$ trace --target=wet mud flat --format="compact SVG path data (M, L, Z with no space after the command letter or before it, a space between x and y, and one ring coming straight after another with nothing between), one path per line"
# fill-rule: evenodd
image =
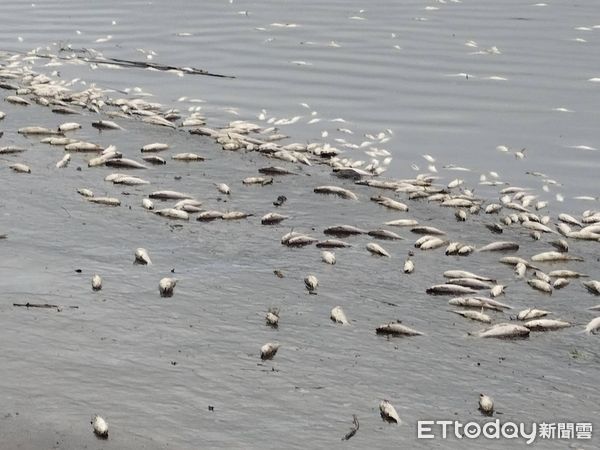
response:
M292 228L322 239L324 227L347 223L366 229L380 228L387 221L408 216L479 247L496 239L482 224L488 217L473 215L466 224L455 221L454 210L396 196L411 207L408 213L393 212L367 199L381 191L335 178L321 165L309 167L276 161L297 175L275 176L273 185L245 186L240 181L274 162L255 152L224 152L208 138L131 121L118 121L126 130L98 132L91 125L97 115L86 113L75 118L83 127L73 134L104 146L115 144L125 157L139 159L141 146L154 141L167 142L173 147L163 154L168 164L133 173L150 181L150 185L131 187L108 184L103 177L116 171L108 167L87 168L88 155L74 154L67 169L54 168L65 150L40 144L38 138L18 135L16 129L33 124L55 128L64 118L36 105L25 107L3 104L2 145L21 145L28 149L17 157L3 156L2 232L8 235L1 243L3 292L0 317L3 341L0 386L4 400L2 444L34 448L290 448L351 446L393 448L403 444L420 445L415 438L415 421L426 418L481 420L476 401L480 391L493 395L502 420L590 421L597 413L598 337L578 333L592 316L586 309L598 303L577 282L546 297L514 279L512 267L498 264L499 254L478 252L467 257L445 256L442 249L421 252L412 245L417 237L407 229L392 229L407 239L380 242L392 258L372 257L364 248L372 239L366 235L345 238L353 247L336 250L336 266L323 265L317 247L289 248L281 245L280 238ZM455 268L491 275L509 286L503 299L517 310L536 305L578 326L557 332L533 333L528 340L506 341L478 339L467 334L484 327L450 313L446 297L427 296L425 288L442 281L442 272ZM188 192L203 201L203 209L242 210L254 215L241 221L183 222L159 217L141 208L141 199L158 188ZM597 243L570 240L570 252L585 259L567 266L598 279ZM546 240L533 241L523 229L507 228L502 239L519 241L524 257L549 249ZM412 338L388 338L374 334L376 326L396 319L426 334ZM383 397L392 401L405 424L399 427L382 423L376 406ZM98 442L91 432L88 419L96 412L105 416L111 428L110 440ZM358 202L313 193L314 187L326 184L343 186L358 194ZM92 204L75 192L81 187L122 200L119 208ZM156 283L165 275L179 278L173 298L159 298ZM267 341L278 341L282 346L273 361L261 362L257 350ZM259 217L273 210L291 217L278 226L261 226ZM352 322L349 327L332 324L329 310L340 304ZM138 246L148 249L154 262L152 266L133 265L133 252ZM189 151L204 155L206 161L185 163L168 159L173 153ZM264 314L273 305L282 311L278 330L265 327ZM318 296L307 294L302 280L309 272L319 276ZM64 305L62 311L13 307L26 301ZM353 413L360 418L360 431L348 442L339 441L351 424ZM415 273L405 276L401 268L409 250L415 251ZM17 159L30 165L32 174L15 174L6 167ZM93 293L89 282L94 272L103 275L103 290ZM233 189L230 197L218 193L215 182L225 182ZM496 322L507 320L511 313L490 313ZM289 199L281 207L272 205L280 194ZM506 448L504 442L485 442L489 448ZM539 263L547 271L563 264ZM558 440L543 448L563 448ZM439 448L455 444L435 441Z

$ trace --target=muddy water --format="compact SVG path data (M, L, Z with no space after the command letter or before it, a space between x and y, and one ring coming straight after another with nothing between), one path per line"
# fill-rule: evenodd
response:
M465 258L445 257L442 250L416 253L414 275L402 275L401 266L416 236L399 228L406 241L380 243L393 255L390 260L368 256L365 237L346 239L355 246L337 251L337 265L322 265L317 248L287 249L278 240L292 227L321 238L324 227L345 222L372 230L395 218L411 217L447 231L449 237L481 246L496 239L481 225L488 217L473 217L466 225L455 222L452 210L410 201L410 213L393 213L367 200L378 191L333 179L325 168L287 166L298 174L278 178L268 187L243 186L240 180L272 162L258 155L223 152L208 139L132 122L121 123L127 131L98 132L90 126L94 114L75 118L85 126L75 135L104 145L115 144L127 156L138 158L140 146L153 141L170 142L174 152L195 151L208 157L202 163L169 162L139 174L153 184L132 189L103 182L111 168L88 169L83 155L75 155L69 168L59 171L53 166L64 152L16 134L18 127L35 124L55 127L65 119L37 106L23 108L3 103L2 145L25 145L29 150L18 157L3 157L0 229L9 239L0 242L2 275L0 385L3 400L0 439L3 448L402 448L504 448L525 445L506 442L416 441L417 419L483 420L476 407L480 391L493 396L503 421L593 421L598 415L598 340L577 332L594 316L585 309L599 303L576 282L548 297L515 280L510 267L498 264L499 255L481 253ZM144 59L137 47L156 51L155 61L176 65L191 65L238 76L233 80L69 66L37 69L118 89L140 86L162 102L184 109L197 103L176 102L181 95L205 100L204 109L214 125L240 117L254 120L262 108L276 118L303 115L302 122L282 129L298 140L316 139L324 129L337 138L336 127L347 126L356 134L339 136L360 144L364 132L394 131L392 142L381 145L393 154L389 176L413 177L412 162L427 170L421 152L435 155L444 183L458 174L441 169L449 162L474 169L459 175L487 199L498 189L476 185L480 174L493 169L510 182L536 188L541 197L552 201L550 212L579 212L598 204L571 199L577 195L597 195L598 152L568 148L577 145L600 147L596 128L598 87L587 79L599 76L593 55L597 54L600 30L580 31L574 28L600 23L600 12L593 2L542 7L514 1L497 5L481 2L441 5L437 11L423 10L427 3L379 4L212 3L204 5L121 2L93 5L74 2L7 3L2 12L10 19L0 33L9 50L25 50L55 42L100 49L108 56ZM518 310L535 305L579 326L555 333L534 333L529 340L513 342L479 340L466 334L482 327L449 312L447 298L426 296L425 288L442 280L442 271L455 267L492 275L508 286L505 301ZM241 222L185 223L161 219L140 208L141 198L156 189L173 189L193 193L210 209L249 211L256 215ZM600 279L596 243L570 242L572 252L586 259L566 266ZM375 335L375 326L395 318L425 333L422 337L389 340ZM501 239L520 241L524 258L548 249L548 238L534 243L525 232L509 228ZM278 211L292 217L280 226L262 227L259 220L280 194L289 199ZM359 203L313 194L314 186L332 183L355 190ZM122 199L118 209L90 204L74 192L81 187ZM404 422L400 428L382 423L377 407L381 398L392 400ZM87 422L94 412L107 417L111 435L108 441L96 441ZM173 270L179 281L173 299L159 299L156 284ZM282 346L274 361L261 364L257 351L263 343L277 340ZM341 304L353 325L337 327L328 320L330 308ZM264 314L270 306L281 307L281 327L276 331L264 326ZM147 248L155 264L149 267L133 266L133 251L140 246ZM61 312L12 307L14 301L65 305ZM524 174L537 169L562 184L543 193L540 180ZM469 55L468 39L502 51L501 55ZM302 279L310 272L320 277L319 295L307 296ZM499 144L529 149L525 161L494 150ZM5 167L17 159L32 166L32 175L14 174ZM351 441L341 442L354 413L362 425ZM212 183L227 182L234 192L229 199L219 195ZM89 282L95 272L104 277L104 290L93 293ZM562 448L576 441L543 441L538 448ZM299 23L298 29L272 27L276 23ZM354 158L370 159L359 150L347 151ZM463 72L473 74L469 79L443 75ZM495 321L506 321L508 314L491 313ZM565 203L553 202L555 193L565 194ZM93 42L109 33L113 38L105 43ZM322 117L324 121L308 126L310 117ZM540 264L545 271L566 265ZM482 79L493 75L505 77L506 81ZM328 121L343 116L347 124ZM575 112L551 111L558 106Z

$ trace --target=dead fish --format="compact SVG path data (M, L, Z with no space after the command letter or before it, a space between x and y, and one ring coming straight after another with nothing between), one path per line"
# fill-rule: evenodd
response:
M420 226L418 227L412 227L410 231L416 234L433 235L445 235L446 233L434 227L424 226Z
M460 209L455 212L455 217L457 221L466 221L467 218L467 214L464 209Z
M266 167L258 169L258 172L262 174L271 175L295 175L295 173L286 169L282 167L274 166L269 166L271 167Z
M502 234L503 232L503 228L500 224L494 223L487 223L489 224L485 224L485 227L493 233L498 234Z
M176 125L162 117L155 114L153 115L147 116L142 118L142 122L162 126L173 128L176 128Z
M120 175L111 181L115 184L119 184L131 186L144 185L150 184L149 181L136 177L125 175Z
M56 168L63 168L67 166L71 158L71 156L68 152L67 154L65 154L61 160L56 163Z
M457 254L460 256L467 256L475 251L475 249L473 246L467 245L462 245L458 250Z
M546 293L551 294L553 290L551 285L548 283L542 280L538 279L531 279L527 280L527 282L531 287L535 289Z
M493 278L482 276L471 272L460 270L448 270L443 273L444 278L469 278L482 281L489 282L496 282Z
M522 258L515 256L508 256L501 258L499 262L515 266L520 263L526 266L526 268L530 268L537 269L537 267L533 266L526 260Z
M329 227L324 230L324 234L337 236L344 237L354 235L365 234L368 232L366 231L350 225L338 225L336 226Z
M99 152L103 150L103 148L96 144L82 141L78 141L76 142L67 144L65 147L65 150L71 152Z
M524 326L506 323L500 323L493 326L487 329L479 331L475 335L482 338L497 338L501 339L520 338L528 337L530 333L530 329Z
M179 201L173 206L175 209L179 209L183 210L187 212L199 212L198 207L202 206L202 202L194 199L184 199Z
M64 133L69 131L73 131L81 128L81 124L74 122L67 122L58 126L58 130L60 133Z
M376 334L381 334L397 336L416 336L423 335L423 333L401 324L401 321L392 322L378 326L376 329Z
M445 254L448 255L453 255L457 254L459 249L463 244L459 242L452 242L446 247Z
M159 291L160 297L173 297L173 292L178 280L174 278L164 277L159 282Z
M543 310L541 310L533 308L528 308L524 310L523 310L518 313L517 318L519 320L530 320L535 319L546 316L546 315L551 314L551 312Z
M596 317L589 322L584 329L585 332L589 334L595 333L599 331L600 331L600 317Z
M21 97L15 95L11 95L6 97L5 100L6 101L13 104L23 105L24 106L31 105L31 102Z
M419 248L425 243L430 240L434 239L438 239L433 236L427 235L425 235L415 241L414 246L415 248Z
M219 192L226 195L230 195L231 191L228 185L224 183L218 183L220 184L215 184L216 187Z
M401 424L402 423L397 412L388 400L382 400L379 405L380 413L381 416L384 421L391 423Z
M166 150L169 148L169 145L164 143L160 143L156 142L158 143L153 143L144 145L141 149L141 152L156 152Z
M182 153L176 154L171 157L173 160L188 161L203 161L206 159L198 154L186 152L188 153Z
M327 239L329 240L320 241L316 243L316 247L319 248L344 248L351 247L352 245L346 242L340 240L334 239ZM312 241L315 242L316 240Z
M570 227L564 223L559 223L558 225L557 223L557 228L558 232L564 236L568 237L569 235L572 231Z
M96 436L101 439L108 439L108 425L106 421L99 415L95 415L92 419L91 423L93 428L93 431Z
M186 212L190 214L197 213L201 212L202 210L199 206L195 206L190 204L182 204L184 205L176 206L175 209L179 209Z
M137 248L135 252L135 263L143 265L150 265L153 263L152 262L146 249L142 248Z
M153 210L154 209L154 205L152 201L149 199L146 198L142 199L142 205L145 209L149 210Z
M576 219L568 214L562 213L558 215L558 219L561 221L571 225L575 225L581 227L583 227L582 226L581 222Z
M306 245L314 244L318 240L308 235L292 231L282 236L281 241L282 245L286 245L289 247L302 247Z
M163 165L167 164L165 159L155 155L147 155L149 156L144 156L141 158L145 161L155 165Z
M277 343L270 343L270 342L263 345L260 350L260 354L261 360L269 360L273 358L277 352L281 344Z
M73 108L69 108L64 106L56 106L51 109L52 112L57 114L72 115L78 115L81 113Z
M340 306L336 306L331 310L330 315L331 320L336 323L341 323L339 324L345 325L349 324L349 322L343 310Z
M123 130L123 128L114 122L112 121L103 120L99 120L91 123L92 127L93 127L100 130Z
M165 217L173 219L185 220L189 220L189 214L185 211L173 208L165 208L158 210L154 211L155 213L156 214Z
M536 262L561 261L583 261L583 258L559 252L549 251L550 252L545 252L537 254L531 257L531 260Z
M371 197L371 200L374 201L380 205L384 206L390 209L401 211L405 212L408 211L408 206L405 204L397 201L391 198L379 195L381 196Z
M122 157L121 153L114 151L105 152L99 156L93 158L88 161L88 167L94 167L107 164L105 163L112 159L117 159Z
M505 241L498 241L486 245L478 249L479 252L488 251L516 251L519 249L519 245L515 242Z
M410 226L414 226L418 224L418 221L417 221L413 219L397 219L399 220L390 221L385 223L385 225L392 226L406 227Z
M374 243L368 243L366 247L367 250L371 253L375 255L388 257L389 259L390 255L390 254L378 244Z
M559 252L568 252L569 248L569 246L566 240L562 239L559 240L550 242L549 242L552 246L556 248Z
M569 270L563 269L565 270L555 270L550 272L549 275L551 277L568 278L572 278L587 277L590 275L583 274L575 271Z
M303 247L308 245L312 245L314 243L318 240L309 236L301 235L294 237L290 238L285 245L289 247Z
M123 168L136 169L147 169L147 166L139 162L130 159L124 158L116 158L114 159L110 159L105 162L105 165L111 167Z
M35 126L31 126L18 129L18 134L27 135L62 135L62 132L55 130L43 127Z
M273 183L273 178L271 177L247 177L241 182L244 184L248 185L259 184L263 186L268 185Z
M431 237L431 238L420 244L418 248L422 250L430 250L439 248L447 244L447 241L444 240L436 237Z
M588 231L581 230L579 231L574 231L567 233L567 237L575 239L585 240L600 241L600 233L595 233Z
M489 282L479 280L471 278L453 278L446 282L446 284L450 284L455 285L467 287L478 290L487 289L491 289L493 285Z
M25 164L20 163L17 163L10 165L9 168L18 173L26 173L30 174L31 170L29 166Z
M502 205L494 203L487 205L484 210L485 213L488 214L493 214L497 213L502 209Z
M474 207L479 208L479 205L475 205L473 201L465 198L445 198L440 204L440 206L445 207L466 208L470 208Z
M85 197L94 197L94 195L92 191L88 189L84 188L79 188L76 192Z
M265 317L266 323L269 326L276 328L278 327L279 315L279 309L277 308L270 308Z
M95 291L101 290L102 288L102 279L99 275L95 274L92 278L91 282L92 288Z
M208 210L210 211L205 211L200 213L195 220L200 221L211 221L217 219L222 219L222 218L224 214L223 212L212 210Z
M445 284L431 286L431 287L426 290L426 293L432 295L460 295L475 294L477 291L471 288L457 285Z
M105 205L110 206L119 206L121 203L119 199L110 197L92 197L87 200L93 203Z
M535 271L534 274L535 277L547 283L551 283L551 279L548 275L541 271Z
M571 282L567 279L563 278L558 278L552 283L552 287L555 289L561 289L569 285L570 283Z
M389 240L403 240L404 238L397 234L393 232L387 230L381 229L377 230L374 230L367 233L370 236L382 239Z
M479 409L484 415L488 415L489 416L493 414L494 408L494 403L492 398L484 394L480 394L479 399Z
M318 286L318 280L316 276L312 275L308 275L304 280L304 281L306 288L310 294L316 294L316 290Z
M458 297L451 299L448 303L453 306L458 306L467 308L488 309L496 311L504 311L504 309L510 309L511 307L507 305L488 299L481 297Z
M276 213L269 213L264 215L261 219L261 224L265 225L269 225L281 223L281 222L286 219L290 217Z
M527 271L527 267L526 265L522 263L518 263L515 267L515 275L516 273L517 277L522 278L525 276L525 272Z
M347 199L358 200L358 196L350 190L335 186L319 186L313 189L315 193L326 194L336 195L342 198Z
M505 287L506 286L497 284L493 286L490 291L490 296L493 297L497 297L505 293L504 292Z
M532 230L531 236L532 235L538 236L538 238L534 240L539 240L540 234L541 232L546 233L555 233L555 231L544 225L543 224L532 221L526 221L521 225L525 228Z
M414 269L414 264L410 257L410 255L405 261L403 268L403 272L407 274L413 273Z
M177 200L186 199L192 199L193 197L188 194L175 191L171 191L165 190L167 191L155 191L148 196L152 199L172 200L171 199Z
M538 319L534 320L531 320L523 324L532 331L542 331L555 330L563 328L570 327L571 325L570 323L565 321L552 319Z
M589 280L591 281L582 282L582 284L588 291L589 292L595 295L600 295L600 282L595 280Z
M481 312L468 310L466 311L452 311L452 312L460 315L466 318L477 321L485 323L491 323L491 319L488 315Z
M227 212L222 215L221 219L224 220L236 220L243 219L254 215L252 214L239 211L230 211L232 212Z
M333 265L336 263L335 253L328 251L324 251L322 252L321 253L321 257L322 261L328 264Z

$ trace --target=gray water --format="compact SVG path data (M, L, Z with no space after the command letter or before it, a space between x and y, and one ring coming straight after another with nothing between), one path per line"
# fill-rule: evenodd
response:
M38 106L23 108L3 103L2 145L27 145L24 155L3 158L0 233L9 233L1 248L0 363L0 441L2 448L400 448L522 448L523 441L417 441L417 419L484 420L476 408L480 391L493 396L502 421L594 421L600 412L598 339L578 332L594 316L585 309L599 303L576 282L547 298L514 279L511 268L497 264L498 255L479 253L463 259L443 256L442 250L416 253L414 275L401 274L402 263L414 240L409 230L396 230L408 240L381 243L393 255L390 260L368 256L365 237L349 238L354 247L336 251L338 264L325 267L316 248L287 249L278 240L292 227L319 237L326 226L347 223L371 229L396 218L409 217L445 229L449 237L481 246L496 239L481 224L486 217L475 217L464 225L454 221L453 211L413 201L409 213L392 213L367 200L378 191L333 179L323 167L302 168L286 165L301 175L277 178L271 187L243 187L240 180L271 163L260 155L222 152L210 140L135 122L121 123L127 131L98 133L90 125L95 115L76 116L84 128L76 135L104 145L115 144L127 156L138 158L141 145L155 141L170 142L174 152L195 151L209 158L204 163L171 163L141 174L153 184L130 189L103 182L110 168L87 169L84 156L74 155L70 167L58 172L53 165L64 153L15 134L19 127L33 124L55 127L66 119ZM599 207L597 202L574 200L573 196L598 196L598 151L572 148L583 145L600 149L597 124L600 84L587 80L599 76L600 8L595 2L549 2L545 7L522 1L446 3L422 2L153 2L3 2L2 49L22 52L56 43L100 50L107 56L143 60L138 48L155 51L154 62L197 67L237 77L225 79L136 70L91 69L87 66L42 67L45 61L36 62L36 70L120 90L137 86L155 95L151 99L182 109L200 105L214 127L239 118L256 121L263 108L269 117L303 119L281 130L300 142L341 137L360 145L365 134L393 130L392 140L382 145L394 156L385 177L414 177L413 163L426 172L424 153L434 156L443 184L460 175L480 196L494 197L498 189L478 185L480 174L495 170L503 181L536 189L541 199L551 200L550 215ZM508 286L505 301L518 310L535 305L578 327L551 333L534 333L525 341L479 340L466 334L482 327L448 312L447 298L426 296L425 288L443 280L441 274L452 267L493 275ZM193 193L209 208L250 211L256 216L241 222L177 223L151 215L140 207L141 197L161 187ZM600 280L597 243L573 241L570 251L586 259L567 266ZM377 337L374 327L397 318L427 335L406 340ZM261 227L259 220L280 194L290 199L279 211L293 217L276 227ZM359 203L315 195L311 189L320 184L338 184L355 190ZM520 241L524 258L548 249L547 240L532 242L524 232L509 228L501 239ZM88 204L74 191L81 187L122 199L121 208ZM387 397L405 422L398 428L379 419L378 402ZM95 412L106 417L111 431L109 441L96 441L88 421ZM173 299L159 299L156 283L173 269L179 281ZM539 441L535 448L598 447L597 429L593 441ZM336 326L327 319L331 308L341 304L353 323L348 327ZM260 363L259 347L270 340L283 345L273 361ZM12 307L13 301L64 304L62 312ZM279 331L264 326L264 314L271 305L282 309ZM133 266L133 251L139 246L147 248L155 264L149 267ZM302 280L310 272L320 277L319 295L307 296ZM13 174L5 167L17 159L32 166L32 175ZM499 145L528 149L523 161L494 149ZM353 413L360 419L360 430L348 443L339 440L350 428ZM226 182L234 189L230 200L218 195L212 182ZM104 276L104 290L92 293L89 280L94 272ZM525 174L537 170L558 182L542 192L542 179ZM453 172L442 169L446 163L469 167L472 172ZM361 150L347 150L348 157L370 160ZM502 54L470 54L495 45ZM274 27L272 23L295 23L295 28ZM506 321L508 314L494 313L494 321ZM183 95L206 103L178 101ZM286 274L282 280L272 275L275 268ZM353 136L335 130L339 127L352 129ZM473 39L479 48L464 45Z

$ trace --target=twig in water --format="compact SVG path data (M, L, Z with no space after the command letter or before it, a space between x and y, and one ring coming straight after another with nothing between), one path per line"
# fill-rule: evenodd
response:
M351 430L343 437L342 438L343 441L348 440L354 436L359 429L359 423L358 419L356 415L353 415L353 426Z
M58 305L43 303L45 304L38 304L32 303L26 302L28 303L13 303L13 306L17 307L36 308L43 308L52 309L56 308L56 309L61 311L62 307ZM73 309L77 309L80 307L76 306L69 306L69 308Z

